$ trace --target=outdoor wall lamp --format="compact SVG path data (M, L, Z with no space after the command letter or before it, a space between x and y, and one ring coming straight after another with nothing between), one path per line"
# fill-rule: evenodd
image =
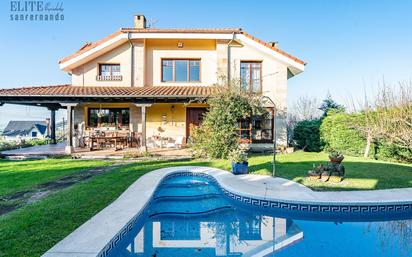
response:
M166 125L167 123L167 114L163 113L165 114L162 114L162 121L163 125Z

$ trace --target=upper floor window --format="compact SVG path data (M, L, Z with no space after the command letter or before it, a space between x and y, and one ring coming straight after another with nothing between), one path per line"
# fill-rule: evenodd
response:
M187 59L162 59L162 82L200 82L200 60L196 59L197 60Z
M257 61L252 62L248 61L242 61L240 67L241 75L240 73L241 82L241 86L243 90L249 91L255 93L261 93L262 91L262 85L261 71L262 63Z
M95 78L98 80L106 80L104 81L111 80L122 80L122 77L120 71L120 64L99 64L99 73L97 77Z

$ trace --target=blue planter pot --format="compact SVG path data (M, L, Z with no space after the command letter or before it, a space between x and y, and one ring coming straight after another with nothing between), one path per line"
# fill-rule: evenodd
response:
M248 162L238 163L236 163L232 162L232 173L235 175L244 174L248 174Z

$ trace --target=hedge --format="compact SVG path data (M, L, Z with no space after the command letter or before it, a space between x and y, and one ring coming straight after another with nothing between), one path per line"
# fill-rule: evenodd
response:
M320 128L320 138L325 151L329 151L333 149L337 150L349 155L359 156L363 156L365 150L366 144L366 137L356 128L364 124L364 118L363 114L334 113L325 117L322 121ZM373 147L370 152L373 153Z
M366 145L366 136L357 127L364 125L364 114L358 113L351 114L345 113L335 113L329 115L323 119L320 125L320 139L324 150L328 151L334 149L353 156L363 156ZM381 139L372 143L370 148L369 157L382 160L406 162L412 162L412 149L401 148L394 145L385 143L385 141Z

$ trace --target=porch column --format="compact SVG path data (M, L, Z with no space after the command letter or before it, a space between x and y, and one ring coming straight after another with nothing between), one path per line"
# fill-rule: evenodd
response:
M56 130L55 113L56 109L54 108L49 108L50 112L51 110L50 123L50 134L51 144L56 144Z
M70 154L74 153L73 140L73 107L74 107L78 104L76 103L72 103L68 104L62 104L63 107L64 105L67 109L67 131L68 129L66 136L67 136L66 143L65 153Z
M141 108L142 126L142 133L141 144L141 148L143 151L147 151L146 138L146 106L142 106Z
M135 104L136 106L141 108L141 112L142 128L141 146L141 150L143 151L147 151L146 138L146 108L151 106L151 104Z

